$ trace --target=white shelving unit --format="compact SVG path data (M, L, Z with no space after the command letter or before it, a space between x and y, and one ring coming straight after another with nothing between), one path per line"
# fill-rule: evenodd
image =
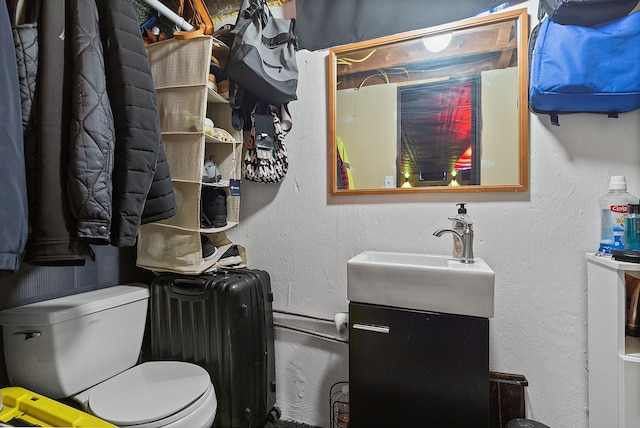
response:
M225 231L238 225L239 217L240 197L231 195L229 184L232 179L240 180L243 133L234 129L231 123L231 109L227 100L207 86L212 53L226 48L221 42L207 35L186 40L173 39L148 45L147 51L157 95L163 141L170 170L176 201L176 215L166 220L141 226L139 232L137 262L139 266L155 271L168 271L189 274L201 273L211 268L230 245L220 246L215 257L205 261L202 254L200 235L205 234L215 243ZM201 190L203 186L216 186L224 189L227 196L227 225L221 228L201 228L200 221ZM223 179L218 184L202 183L204 161L212 156ZM224 129L231 135L232 141L219 140L205 133L204 122L207 117L213 120L215 127Z
M634 428L640 426L640 338L625 335L626 303L626 286L628 275L640 279L640 264L621 262L587 252L588 270L588 344L589 390L589 426L595 428L605 427L610 428Z

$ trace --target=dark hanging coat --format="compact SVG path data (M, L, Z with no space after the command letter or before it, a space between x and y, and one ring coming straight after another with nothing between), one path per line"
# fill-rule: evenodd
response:
M138 224L170 217L175 214L175 199L161 140L155 93L141 37L136 24L134 30L135 13L126 0L100 1L100 14L95 3L77 0L47 0L43 1L42 20L41 54L38 76L40 127L38 154L40 174L38 178L36 212L26 259L31 264L62 265L82 264L94 256L87 243L111 244L118 246L134 246ZM69 98L76 102L71 109Z
M27 199L23 142L21 103L16 62L16 57L9 15L6 7L0 7L0 95L0 113L3 123L0 127L0 198L0 276L10 274L18 270L20 266L20 258L25 246L27 238Z
M65 0L46 0L41 2L42 7L39 25L39 38L38 79L36 92L37 116L36 172L27 171L27 180L36 180L30 184L29 189L35 189L34 203L30 236L27 245L24 261L29 264L54 266L61 265L84 265L86 260L94 260L94 254L87 242L78 238L76 231L76 222L70 211L67 187L71 109L70 103L73 62L71 51L71 37L65 36L71 34L71 16L70 9L66 8Z
M74 64L72 73L71 104L72 113L69 140L69 163L67 181L71 211L76 221L76 235L95 244L108 244L112 217L112 176L115 138L114 121L107 91L104 54L100 35L98 9L95 1L79 0L66 0L71 9L71 32L64 35L71 38L72 59Z
M111 226L111 244L117 246L131 246L135 244L139 225L168 218L175 215L175 197L162 141L155 88L134 8L127 0L99 0L101 29L105 46L105 62L107 71L107 89L114 117L116 138L113 177L113 216Z

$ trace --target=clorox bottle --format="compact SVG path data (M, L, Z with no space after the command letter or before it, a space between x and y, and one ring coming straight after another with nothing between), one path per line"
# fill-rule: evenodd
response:
M624 220L627 214L628 204L636 203L638 199L634 196L627 192L626 176L611 176L609 186L609 191L599 198L599 202L601 211L601 236L598 254L610 255L612 249L620 250L624 249Z

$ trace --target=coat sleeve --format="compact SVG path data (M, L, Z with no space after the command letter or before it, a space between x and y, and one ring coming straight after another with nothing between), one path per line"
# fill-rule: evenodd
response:
M101 244L108 244L112 213L112 182L113 154L115 138L112 113L107 94L103 49L99 28L98 11L95 2L82 0L71 0L73 17L72 42L74 65L72 89L72 118L70 131L69 172L67 182L71 212L77 223L77 236L90 242Z
M0 92L2 96L0 100L0 113L3 123L0 127L0 198L0 254L0 276L11 274L20 268L21 254L25 247L27 236L27 200L21 114L21 107L15 51L8 12L6 7L0 7Z
M116 139L113 178L113 218L111 234L111 245L122 247L134 245L149 193L158 174L168 176L168 168L161 163L166 160L162 146L161 130L154 83L134 8L127 0L99 1L103 24L103 32L107 37L107 85L115 122ZM175 210L175 199L169 177L169 187L166 193L170 206L166 211ZM157 220L170 217L173 213L164 216L155 211L154 215ZM156 166L161 162L159 170Z

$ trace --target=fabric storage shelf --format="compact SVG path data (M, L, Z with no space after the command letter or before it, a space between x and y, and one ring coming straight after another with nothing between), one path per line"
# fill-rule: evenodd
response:
M213 103L228 104L228 100L223 97L212 89L208 88L208 102Z
M173 181L173 186L176 199L176 215L166 220L159 222L159 224L176 226L186 228L190 230L198 230L200 227L200 214L199 210L200 188L200 183Z
M208 143L227 144L228 144L228 142L214 137L207 134L205 134L205 141Z
M171 170L170 169L172 180L180 180L198 182L202 179L199 168L194 168L194 160L202 159L204 155L204 144L202 144L203 134L201 131L196 133L163 133L162 136L166 154Z
M141 226L139 230L137 265L154 271L196 274L210 269L230 245L224 231L237 226L239 219L240 197L231 195L229 184L233 180L240 180L243 137L243 133L234 129L231 123L231 109L227 100L207 85L212 54L228 49L223 43L209 36L203 36L192 39L180 40L172 39L147 46L147 52L156 88L162 135L176 198L176 215L169 219ZM224 189L226 194L227 224L220 228L202 228L200 224L201 194L203 186L212 186ZM215 162L221 177L219 183L203 183L204 162L210 159ZM205 261L202 254L201 234L207 236L218 249L214 256ZM212 137L205 133L205 118L211 119L218 131L225 139Z
M160 116L162 132L203 132L207 101L206 85L166 88L157 89L158 109Z
M209 62L212 51L212 37L199 37L193 39L183 40L172 39L147 46L147 53L155 85L157 89L168 87L184 86L204 84L208 81L209 67Z
M208 235L220 233L215 229L206 229L195 231L177 227L152 223L145 226L144 233L140 233L138 245L138 265L157 272L173 272L185 274L196 274L204 272L211 268L216 263L217 257L205 261L202 256L200 238L201 233ZM223 254L232 244L218 246L218 255Z

